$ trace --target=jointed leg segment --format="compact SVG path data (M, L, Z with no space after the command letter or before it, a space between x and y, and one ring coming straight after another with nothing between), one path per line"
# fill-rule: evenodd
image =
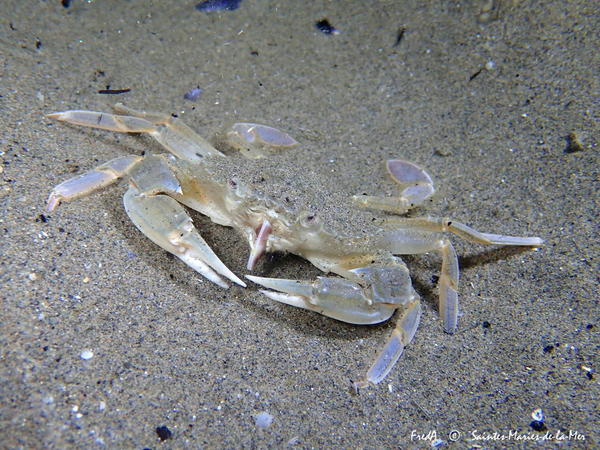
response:
M388 173L393 180L400 185L401 189L400 196L396 197L360 196L356 195L352 197L353 201L360 206L367 208L377 209L398 214L404 214L413 208L423 204L425 200L431 196L435 191L432 180L428 173L422 168L411 162L397 159L399 160L388 160L386 164Z
M389 339L368 371L365 378L354 383L354 388L357 389L367 387L370 383L377 384L383 380L396 363L402 354L405 348L412 340L417 330L420 321L421 309L419 300L418 299L405 306Z
M165 114L136 111L118 103L114 107L116 114L88 111L74 110L50 114L46 117L76 125L102 129L118 132L135 133L147 133L177 157L193 162L198 162L207 156L213 155L224 156L207 141L182 122L171 116Z
M451 242L447 239L442 239L440 249L442 257L442 265L441 272L438 284L439 288L439 314L443 323L444 331L451 334L456 331L458 318L459 304L459 300L457 291L459 279L459 268L457 255Z
M71 200L88 195L95 191L110 185L129 173L143 158L133 155L128 155L111 160L83 174L65 181L55 187L48 198L47 207L47 211L51 212L62 202Z
M525 246L536 247L542 247L544 242L541 238L535 237L523 237L500 235L480 232L460 222L447 218L420 217L414 218L390 217L385 220L385 225L392 225L402 230L413 230L423 232L450 232L468 241L481 244L488 245Z

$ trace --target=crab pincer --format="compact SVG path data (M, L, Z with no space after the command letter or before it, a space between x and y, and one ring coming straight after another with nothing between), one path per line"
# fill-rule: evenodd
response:
M388 259L374 263L364 267L351 270L350 275L354 280L332 277L318 277L315 282L268 278L246 275L246 278L268 289L260 291L268 297L276 301L316 312L344 322L363 325L376 324L388 320L396 310L400 310L400 316L390 337L363 379L354 383L356 389L380 382L389 372L403 353L405 347L412 341L419 324L421 312L419 297L412 287L407 267L399 258L389 257Z

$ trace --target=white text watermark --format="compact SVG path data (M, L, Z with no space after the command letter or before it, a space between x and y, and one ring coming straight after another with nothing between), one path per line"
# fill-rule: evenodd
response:
M428 441L433 444L438 443L442 444L445 439L451 442L456 442L463 439L468 442L503 441L516 441L520 442L533 441L585 441L587 436L576 430L558 430L549 430L542 432L511 430L500 432L493 432L476 430L472 430L468 432L462 432L458 430L453 430L446 434L437 432L437 430L430 430L423 432L412 430L410 436L410 441Z

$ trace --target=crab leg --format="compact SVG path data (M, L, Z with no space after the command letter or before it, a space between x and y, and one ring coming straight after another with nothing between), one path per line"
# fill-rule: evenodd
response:
M158 133L151 133L151 136L176 156L194 162L200 161L203 157L212 155L225 156L211 145L206 139L199 135L182 121L168 114L138 111L128 107L121 103L118 103L113 106L114 111L119 114L123 114L146 120L156 125L158 129Z
M282 147L280 148L293 147L299 145L297 141L287 134L275 128L264 125L252 123L235 123L227 134L232 133L246 145L251 144L265 145L271 147Z
M439 314L443 323L444 331L451 334L456 331L458 319L459 301L457 292L459 279L459 268L457 255L450 240L446 238L439 238L436 234L419 229L399 229L386 233L378 244L389 249L391 253L398 255L426 253L432 251L439 251L442 257L442 265L441 274L438 282L439 290Z
M109 185L113 183L131 171L134 166L143 158L133 155L128 156L118 157L99 166L94 169L76 177L66 180L55 187L52 191L48 199L47 206L47 211L51 212L62 202L71 200L88 195L93 192Z
M420 218L402 218L394 217L386 219L386 223L405 230L410 229L417 231L444 232L449 232L471 242L488 245L522 246L539 247L543 246L544 242L540 237L523 237L500 235L480 232L461 223L448 218L418 217Z
M366 387L370 384L377 384L383 380L396 363L402 354L405 348L412 340L420 323L421 309L419 301L414 301L406 306L397 322L396 328L392 332L392 334L374 362L367 372L366 377L353 383L355 390Z
M157 131L157 127L152 123L141 118L122 115L83 110L70 110L63 112L52 113L45 116L48 118L76 125L118 132L141 133L151 133Z
M132 185L124 196L124 203L127 214L138 229L156 244L178 257L188 265L211 281L224 288L229 288L219 275L222 275L238 285L245 287L247 285L227 268L199 234L187 212L177 201L167 195L156 195L146 196Z
M77 125L108 130L117 132L134 133L147 133L177 157L193 162L200 162L203 157L214 155L225 156L203 138L182 122L169 115L154 113L140 112L126 107L119 103L114 106L115 111L120 114L113 114L90 111L73 110L46 115L49 118Z
M269 156L268 150L290 148L300 145L297 141L286 133L275 128L264 125L252 123L234 123L225 133L225 137L228 144L232 147L241 151L244 156L254 159L263 158Z
M457 326L459 301L457 291L459 279L459 268L456 253L450 241L445 238L439 238L437 233L444 232L451 232L469 241L484 244L524 246L538 247L543 245L543 240L537 237L520 237L481 233L461 223L446 218L440 219L424 217L420 218L390 218L385 222L389 225L393 225L395 229L384 234L379 243L383 248L387 248L394 254L417 254L437 250L442 254L442 269L439 281L439 313L444 325L444 330L449 333L455 333Z
M442 265L440 277L438 282L439 290L439 314L442 321L445 332L452 334L456 331L458 322L459 304L459 299L457 291L459 280L459 268L457 255L453 246L448 239L443 239L440 243L440 250L442 257Z
M354 202L363 207L369 208L378 209L399 214L403 214L412 208L420 205L435 192L432 179L424 169L411 162L402 160L388 160L386 164L387 170L392 179L398 183L402 188L400 197L355 196L351 197Z

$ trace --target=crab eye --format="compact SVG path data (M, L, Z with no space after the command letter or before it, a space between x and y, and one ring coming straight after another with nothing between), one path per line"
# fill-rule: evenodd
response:
M311 227L319 223L319 220L315 213L309 213L301 217L300 222L303 227Z

